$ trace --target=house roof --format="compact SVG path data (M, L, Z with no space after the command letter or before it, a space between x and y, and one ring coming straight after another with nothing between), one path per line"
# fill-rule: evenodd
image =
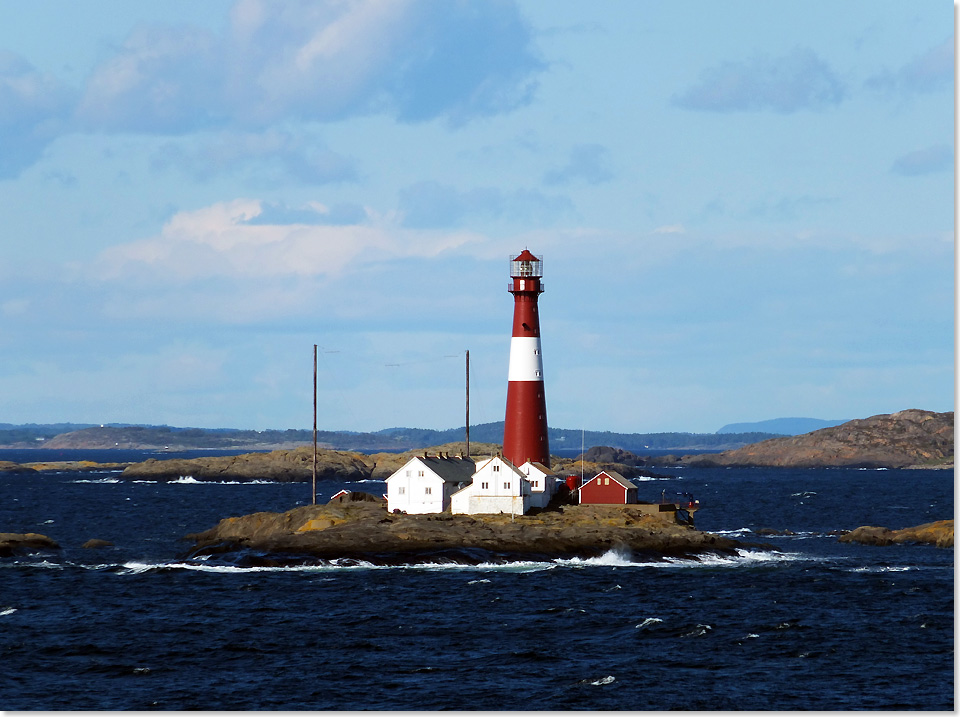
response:
M416 462L428 468L446 482L455 483L470 482L476 469L476 465L473 459L454 457L455 458L432 456L416 456L405 464L400 469L390 476L390 478L397 475L412 463Z
M603 471L592 479L588 483L598 479L602 476L608 476L626 489L638 489L637 485L617 472L612 470Z
M476 468L476 472L489 465L492 461L497 460L504 464L508 469L522 478L526 477L518 467L508 459L502 456L496 456L477 463Z
M539 462L530 462L530 465L534 467L542 473L546 475L556 475L551 469L547 467L543 464Z

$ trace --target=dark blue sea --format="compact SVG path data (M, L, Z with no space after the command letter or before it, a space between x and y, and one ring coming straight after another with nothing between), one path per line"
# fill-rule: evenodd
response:
M697 528L776 547L742 551L738 556L647 563L614 552L597 559L486 565L253 567L181 559L190 545L181 536L211 527L225 517L260 511L284 511L310 501L308 483L125 482L118 472L0 475L0 532L39 532L58 540L63 551L0 559L0 709L25 710L954 710L954 551L919 545L878 547L841 544L827 532L870 524L899 528L953 517L953 471L664 468L670 479L641 481L641 500L655 500L663 492L692 492L704 507L696 514ZM0 460L147 458L152 454L21 455L0 450ZM384 483L320 483L320 503L343 487L382 494ZM90 537L113 541L115 548L82 549ZM795 535L758 537L761 527L792 531Z

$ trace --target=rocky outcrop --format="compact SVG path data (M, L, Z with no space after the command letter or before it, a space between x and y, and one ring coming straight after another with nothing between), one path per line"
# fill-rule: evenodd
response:
M81 545L81 548L88 549L96 549L110 547L115 547L113 542L101 539L90 539Z
M525 559L549 559L561 557L594 557L616 548L637 557L694 556L704 553L732 553L748 544L695 530L625 506L564 506L561 510L523 516L497 515L455 515L449 514L411 515L387 513L382 503L358 502L300 507L284 513L260 513L224 519L212 529L185 537L196 544L183 558L190 559L214 554L244 564L279 564L341 559L368 561L377 564L401 564L444 560L471 563Z
M190 459L152 459L127 466L121 477L131 479L173 480L188 476L198 480L249 480L306 481L312 479L313 446L287 450L244 454L236 456L215 456ZM384 480L416 455L463 455L466 447L464 442L454 442L439 446L400 453L379 453L368 455L358 453L318 449L318 479L335 479L343 481L371 479ZM606 453L590 454L595 458L608 458L628 461L621 462L586 460L583 466L584 474L591 477L603 470L614 470L629 478L640 475L660 477L637 466L644 464L643 459L628 452L610 448ZM499 454L500 446L490 443L470 443L471 457L476 460ZM554 470L577 473L581 470L580 459L565 459L554 457L552 461Z
M149 460L128 466L122 473L122 478L139 479L175 480L181 477L191 477L197 480L243 480L304 481L312 479L313 463L313 447L304 447L293 450L279 450L266 453L251 453L234 456L216 456L188 459ZM317 479L361 480L369 478L371 467L367 456L358 453L323 450L318 452Z
M7 461L0 461L0 473L36 473L34 469L18 463Z
M33 533L20 534L16 533L0 533L0 557L11 557L26 554L40 550L57 550L61 548L58 543L45 535Z
M853 542L870 545L885 546L904 543L916 543L929 544L944 548L952 548L954 544L954 520L937 521L898 530L891 530L885 527L861 526L840 537L839 542L849 543Z
M705 454L683 457L682 462L687 465L704 466L759 466L808 467L837 466L902 468L907 467L952 467L954 455L954 414L911 409L891 414L884 414L849 422L798 436L776 438L718 454Z

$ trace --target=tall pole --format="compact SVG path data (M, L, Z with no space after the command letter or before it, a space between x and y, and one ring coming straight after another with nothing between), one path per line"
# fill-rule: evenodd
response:
M466 408L465 427L466 435L465 439L466 443L466 457L469 458L470 454L470 408L469 404L470 394L470 363L469 350L466 350Z
M317 345L314 343L313 350L313 458L312 481L312 504L316 506L316 490L317 468Z

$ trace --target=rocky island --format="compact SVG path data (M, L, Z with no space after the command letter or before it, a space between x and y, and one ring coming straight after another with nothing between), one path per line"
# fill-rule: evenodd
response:
M618 550L634 559L692 558L707 553L734 555L738 549L755 548L774 549L767 545L747 543L718 536L641 512L629 505L569 505L528 515L455 515L448 513L413 515L387 513L384 502L370 495L354 493L345 503L335 500L325 505L304 506L282 513L260 513L227 518L209 530L185 536L195 546L181 557L190 560L214 555L240 565L285 565L349 560L383 564L450 562L470 564L524 560L597 557L611 550Z
M803 435L775 438L721 453L684 456L680 462L693 466L748 466L808 468L841 466L879 468L952 468L954 459L954 414L911 409L889 414L882 414L814 431Z

